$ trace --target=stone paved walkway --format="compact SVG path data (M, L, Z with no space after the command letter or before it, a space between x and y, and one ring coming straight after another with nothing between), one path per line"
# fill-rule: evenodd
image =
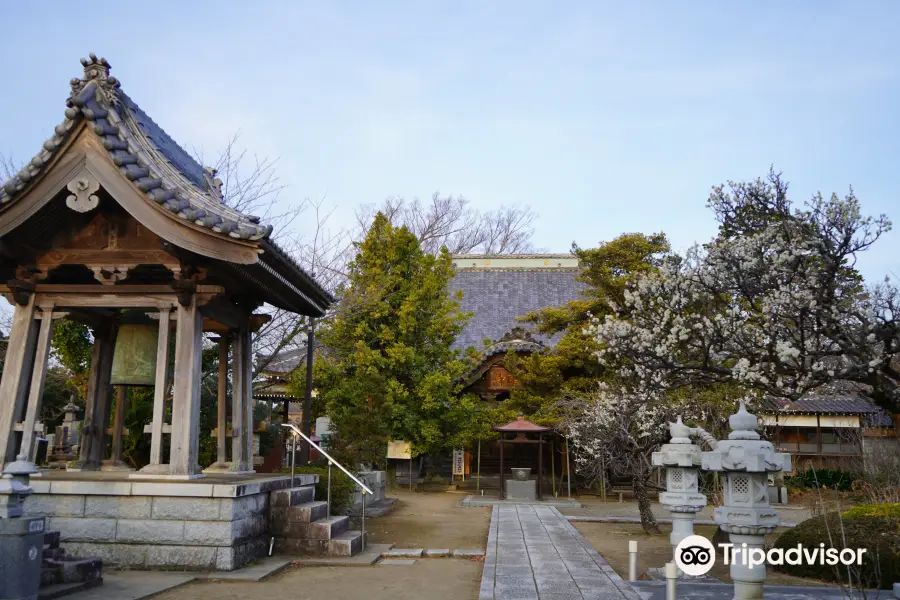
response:
M530 505L506 505L493 507L479 600L640 600L640 596L624 581L613 570L556 508Z

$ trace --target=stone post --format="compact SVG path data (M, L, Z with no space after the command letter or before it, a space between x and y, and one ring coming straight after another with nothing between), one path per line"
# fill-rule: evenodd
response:
M29 476L37 473L38 469L29 461L16 461L7 465L0 480L0 594L4 598L17 598L26 599L37 598L41 572L45 522L44 518L24 518L24 501L32 491L29 485Z
M769 505L768 486L768 474L790 470L790 454L776 453L772 443L761 439L757 431L757 417L749 413L742 400L737 413L728 418L731 430L727 440L720 441L716 449L702 454L702 465L705 470L724 472L724 505L715 509L714 518L722 530L728 533L737 555L730 565L730 574L734 584L734 600L755 600L763 598L763 584L766 578L765 564L749 568L747 557L751 549L764 547L765 535L772 533L780 522L779 514Z
M662 446L659 451L652 454L652 465L666 468L666 492L660 493L660 503L670 511L673 522L673 528L669 538L673 549L673 558L675 548L683 539L694 534L694 521L697 513L707 505L707 497L699 491L699 470L702 460L700 447L692 443L690 437L691 429L683 424L680 415L676 422L669 424L671 439L669 443Z

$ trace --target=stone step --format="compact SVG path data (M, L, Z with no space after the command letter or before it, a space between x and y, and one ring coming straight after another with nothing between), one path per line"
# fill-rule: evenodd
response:
M44 570L55 570L56 574L56 580L51 583L74 583L101 579L102 575L102 561L98 558L81 558L77 559L72 558L63 560L44 559L42 566L42 583L45 579ZM46 579L51 578L48 572Z
M37 600L54 600L102 585L103 581L101 578L88 581L73 583L62 583L52 584L45 587L41 587L37 596Z
M361 531L345 531L327 541L327 554L330 556L340 556L347 557L352 556L362 551L362 545L363 537Z
M332 539L336 536L347 531L349 527L349 517L345 516L331 516L333 517L318 520L309 524L308 533L308 538L319 540L328 540Z
M328 506L327 502L321 501L310 501L288 508L289 520L311 523L328 517Z
M59 531L45 531L43 543L45 548L58 548L60 544L60 535L61 535Z
M304 485L287 489L270 492L270 506L274 508L292 507L311 502L315 500L315 485Z
M306 538L284 537L275 537L273 551L278 554L316 556L324 556L328 550L329 540L314 540Z

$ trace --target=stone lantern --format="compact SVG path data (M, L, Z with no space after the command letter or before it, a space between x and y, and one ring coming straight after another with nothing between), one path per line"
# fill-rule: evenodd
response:
M714 518L722 530L730 534L730 538L736 552L734 556L729 556L731 577L734 582L734 600L763 599L763 583L766 577L765 565L749 566L747 558L749 552L754 549L764 550L765 535L772 533L780 522L779 514L769 505L768 484L768 475L790 470L790 455L782 453L776 453L773 444L761 439L757 431L757 416L748 413L742 400L737 413L729 417L730 433L727 440L720 441L715 450L702 453L702 467L706 470L723 472L724 478L724 505L715 509Z
M699 491L699 471L702 453L700 447L692 443L690 437L692 429L683 424L680 415L676 422L669 424L671 439L669 443L662 446L659 451L652 454L652 465L666 468L666 492L662 492L659 497L660 503L668 509L672 517L673 525L670 541L674 549L683 539L694 534L693 526L696 514L707 505L707 497Z

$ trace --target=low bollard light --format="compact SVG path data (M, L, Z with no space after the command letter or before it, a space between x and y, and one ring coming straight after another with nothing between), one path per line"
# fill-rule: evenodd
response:
M629 581L637 581L638 565L638 542L633 540L629 542Z
M676 600L676 587L678 575L678 568L674 562L668 562L665 566L666 590L666 600Z

